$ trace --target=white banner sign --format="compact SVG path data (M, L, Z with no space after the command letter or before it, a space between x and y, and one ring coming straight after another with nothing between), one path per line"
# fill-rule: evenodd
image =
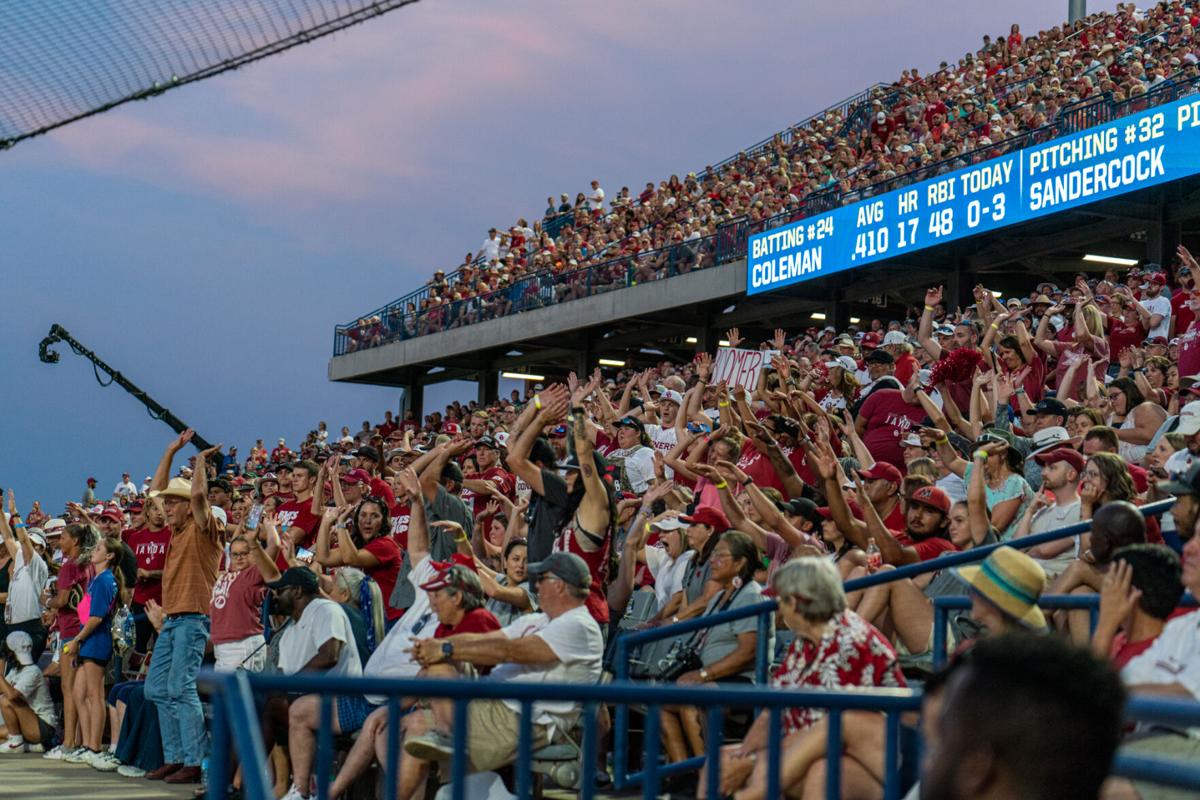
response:
M779 353L775 350L756 350L725 348L719 348L717 354L711 379L713 384L725 382L731 387L741 386L753 391L757 386L759 377L763 369L770 366L771 358Z

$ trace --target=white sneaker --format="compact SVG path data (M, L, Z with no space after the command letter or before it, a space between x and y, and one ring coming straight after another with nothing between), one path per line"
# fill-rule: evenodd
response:
M106 772L116 771L121 765L120 761L111 751L106 750L93 754L88 763L95 769L99 771Z
M287 794L285 794L281 800L311 800L306 796L301 794L297 787L293 784L291 785Z
M143 778L147 771L131 765L123 764L116 769L117 774L129 778Z
M88 759L93 752L82 746L74 749L64 755L63 760L68 763L76 764L85 763L89 763Z
M39 754L44 752L44 746L39 743L26 743L26 752L31 753L37 753Z
M66 754L62 745L58 745L43 754L42 758L49 760L63 760Z
M0 754L19 754L25 752L25 743L23 738L13 736L9 736L3 744L0 744Z

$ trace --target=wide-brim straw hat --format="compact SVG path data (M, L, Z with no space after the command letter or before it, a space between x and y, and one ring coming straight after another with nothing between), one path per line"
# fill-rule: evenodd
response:
M1046 578L1044 570L1028 555L1011 547L1003 546L994 551L979 565L964 566L955 571L955 575L964 583L1006 614L1027 627L1036 630L1045 628L1046 620L1037 602L1045 588Z

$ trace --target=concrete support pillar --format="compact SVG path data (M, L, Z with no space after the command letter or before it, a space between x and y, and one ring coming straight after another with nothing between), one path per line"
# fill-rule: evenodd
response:
M1073 23L1083 18L1087 15L1086 5L1086 0L1068 0L1068 23Z
M414 413L414 417L419 421L423 419L423 406L424 386L421 382L421 376L415 376L411 384L405 387L403 413L411 409Z
M494 370L483 370L478 373L477 382L478 391L477 396L477 402L481 405L487 405L497 400L498 394L499 372Z

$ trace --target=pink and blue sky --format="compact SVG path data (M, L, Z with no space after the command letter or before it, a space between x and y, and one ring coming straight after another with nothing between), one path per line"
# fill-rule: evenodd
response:
M229 74L86 120L0 154L0 297L0 364L6 379L0 411L0 485L14 488L24 507L37 496L50 511L81 494L86 476L94 473L106 494L127 469L138 479L151 472L170 431L120 389L98 387L87 364L64 348L60 365L40 364L36 344L57 321L211 440L236 444L245 454L256 437L296 442L321 419L354 428L397 404L396 390L328 383L326 373L334 325L397 298L478 247L488 227L541 216L547 195L576 194L597 177L609 193L701 168L877 81L894 80L906 66L929 71L1019 22L1027 34L1063 21L1068 3L1022 0L1005 3L919 2L592 2L429 0ZM474 396L473 384L427 392L428 403ZM1115 2L1091 3L1090 10L1111 9Z

